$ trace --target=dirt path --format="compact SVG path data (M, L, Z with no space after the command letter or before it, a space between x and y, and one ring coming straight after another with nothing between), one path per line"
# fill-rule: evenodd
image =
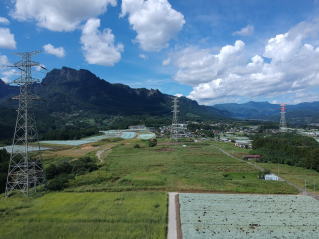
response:
M100 149L101 150L96 151L96 156L100 162L101 163L103 163L103 157L105 157L107 152L108 155L110 153L112 149L116 144L111 144L113 145L107 145L107 146Z
M236 157L224 150L217 146L213 145L212 146L220 151L226 155L234 159L238 160L242 162L244 162L252 166L258 170L260 171L264 171L264 168L261 167L255 164L250 162Z

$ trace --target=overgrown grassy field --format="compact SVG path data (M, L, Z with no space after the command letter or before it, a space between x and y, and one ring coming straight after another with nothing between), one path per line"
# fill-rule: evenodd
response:
M279 175L282 178L288 180L298 186L304 188L306 182L307 191L319 193L319 172L311 169L306 169L301 167L291 166L285 164L265 163L260 163L256 162L256 164L266 169L268 169L275 174ZM241 158L245 154L249 153L249 150L236 147L229 143L214 142L214 144L230 153L235 156Z
M97 238L136 239L147 238L162 239L166 238L167 206L167 197L165 193L157 192L134 192L106 193L103 192L99 193L49 193L37 198L13 197L8 199L0 198L0 238L6 239L17 238L31 239L42 238L50 239L63 238Z
M161 140L156 147L149 147L141 141L132 141L117 145L112 150L103 160L104 164L99 170L83 175L78 176L69 182L69 187L65 190L70 191L124 191L145 190L168 191L207 191L230 192L271 193L296 193L295 189L283 182L271 182L258 179L259 171L244 162L233 159L212 147L213 142L172 144L167 140ZM133 147L136 143L140 144L140 148Z
M283 164L265 163L256 163L259 165L263 167L272 171L273 173L278 174L279 171L279 176L283 178L288 180L298 186L302 188L304 188L305 184L306 184L307 191L313 192L317 192L318 194L319 188L319 174L317 171L300 167L291 166Z

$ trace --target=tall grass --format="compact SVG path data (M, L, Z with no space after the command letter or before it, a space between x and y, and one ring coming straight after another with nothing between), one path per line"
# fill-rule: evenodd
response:
M166 213L167 207L166 194L157 192L123 192L121 193L50 193L36 199L17 198L1 199L0 214L0 238L26 238L30 239L41 238L51 239L60 238L106 238L115 239L145 238L164 239L166 236Z

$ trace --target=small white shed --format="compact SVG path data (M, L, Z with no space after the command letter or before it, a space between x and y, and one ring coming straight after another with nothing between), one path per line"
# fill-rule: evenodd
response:
M264 177L265 180L274 181L278 181L279 179L279 177L277 175L273 174L266 174Z

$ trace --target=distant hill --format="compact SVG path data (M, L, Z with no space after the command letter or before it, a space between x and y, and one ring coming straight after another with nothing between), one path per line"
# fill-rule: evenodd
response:
M280 117L280 104L272 104L268 102L255 102L251 101L246 103L240 104L234 103L218 104L213 106L216 108L225 111L229 112L229 117L240 119L252 119L263 120L278 121ZM312 102L308 103L302 103L294 105L287 105L287 119L288 123L295 124L300 124L319 123L319 102Z

